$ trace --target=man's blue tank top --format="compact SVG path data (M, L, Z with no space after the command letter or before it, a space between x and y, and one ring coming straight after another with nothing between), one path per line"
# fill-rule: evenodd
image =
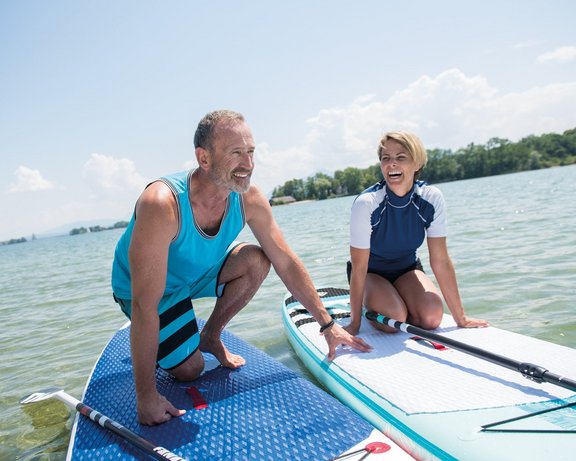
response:
M228 248L234 241L245 225L245 215L242 195L235 192L229 194L226 208L217 235L207 235L195 222L189 197L189 185L193 171L185 171L160 178L173 192L177 202L180 217L179 230L169 248L167 276L164 295L170 294L186 286L191 286L203 277L225 254ZM134 224L136 217L134 213L127 228L116 246L112 270L112 288L116 297L123 299L131 299L131 281L128 257L128 252Z

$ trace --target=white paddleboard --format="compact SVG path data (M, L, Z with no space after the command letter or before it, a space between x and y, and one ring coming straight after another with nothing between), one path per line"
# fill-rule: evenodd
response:
M576 405L560 409L482 430L483 426L576 402L576 392L548 383L540 384L527 379L517 372L460 351L431 344L408 333L385 334L375 328L364 318L359 335L375 348L369 354L341 348L332 364L326 361L327 347L313 318L289 293L283 303L283 319L288 338L297 354L312 374L343 402L389 436L417 459L502 460L576 460ZM492 327L480 329L459 329L450 315L445 315L442 324L434 333L517 360L538 364L559 375L574 378L576 374L576 349L566 347ZM344 289L320 288L318 292L328 310L338 323L345 325L349 322L349 291Z

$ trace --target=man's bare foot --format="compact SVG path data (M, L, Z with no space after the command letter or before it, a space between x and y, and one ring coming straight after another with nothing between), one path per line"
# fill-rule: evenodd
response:
M201 351L210 353L218 359L222 366L234 369L243 366L246 362L242 356L231 353L224 345L220 338L216 339L208 338L204 335L201 334L200 347Z

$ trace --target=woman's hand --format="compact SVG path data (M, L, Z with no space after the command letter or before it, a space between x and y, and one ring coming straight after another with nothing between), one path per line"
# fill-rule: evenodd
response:
M481 319L471 318L465 315L460 319L455 319L458 327L463 328L482 328L490 326L489 322L485 320Z
M349 333L351 335L355 336L358 334L360 327L360 322L352 322L352 321L347 325L342 328Z

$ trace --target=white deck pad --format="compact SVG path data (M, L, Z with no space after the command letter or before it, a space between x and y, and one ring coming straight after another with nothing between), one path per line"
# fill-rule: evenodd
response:
M363 319L359 336L374 347L373 352L363 353L348 349L340 349L335 360L330 366L339 367L407 414L434 413L491 408L542 402L566 398L575 394L571 391L548 383L537 383L523 377L520 373L452 349L437 350L429 342L413 340L414 335L402 332L387 334L375 329L368 320ZM441 326L433 333L520 361L524 361L546 367L555 374L571 377L576 374L576 349L565 348L564 354L558 354L558 345L492 327L480 329L458 329L451 316L445 315ZM321 352L327 354L327 343L318 333L318 323L310 322L299 327ZM348 311L347 305L337 301L325 304L334 315ZM305 313L294 316L293 321L307 318L310 314ZM345 326L350 320L346 318L337 321ZM412 374L406 375L406 367L413 370Z

